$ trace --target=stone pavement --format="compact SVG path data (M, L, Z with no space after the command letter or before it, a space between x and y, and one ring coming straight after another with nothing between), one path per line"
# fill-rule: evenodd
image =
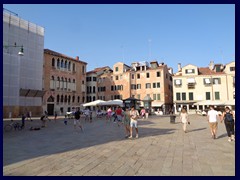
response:
M37 131L29 131L30 126L40 126L40 120L27 121L25 129L21 131L3 132L3 175L6 176L149 176L235 176L235 142L228 142L225 127L223 123L219 123L218 138L214 140L211 137L209 128L205 117L198 115L190 115L191 124L188 126L189 132L185 134L177 116L175 124L170 124L168 117L164 117L150 116L148 120L139 120L139 139L124 139L124 129L111 122L106 124L105 119L94 119L92 123L87 122L83 122L84 128L84 132L73 130L73 120L69 120L68 125L64 125L62 118L55 122L53 120L47 123L47 127ZM10 123L4 120L4 124Z

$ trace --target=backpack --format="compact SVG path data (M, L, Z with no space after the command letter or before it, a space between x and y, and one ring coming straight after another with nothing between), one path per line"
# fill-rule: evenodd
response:
M226 112L225 116L225 120L231 122L229 121L234 121L233 116L230 112Z

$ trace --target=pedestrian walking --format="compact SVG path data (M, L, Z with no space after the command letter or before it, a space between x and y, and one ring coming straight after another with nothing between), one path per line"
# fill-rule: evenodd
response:
M118 126L120 126L122 122L123 113L122 115L123 111L122 108L119 106L118 106L115 112L115 113L117 117L117 122Z
M46 123L47 119L45 114L43 114L40 119L42 123L42 127L41 125L42 129L44 127L46 127Z
M228 137L228 141L231 142L231 141L235 141L235 133L234 128L235 124L234 119L235 119L235 115L233 111L231 111L229 107L225 107L225 112L224 110L221 121L221 124L223 120L224 121Z
M123 122L125 129L125 138L128 138L130 135L130 113L129 108L126 108L125 112L124 110L123 113Z
M65 115L64 122L65 125L67 125L68 120L67 115Z
M129 138L132 138L133 132L133 127L135 127L136 134L136 138L137 138L139 137L138 132L137 121L139 117L139 112L136 110L135 110L134 106L131 107L130 116L130 134Z
M207 120L208 120L211 133L213 139L216 139L217 137L217 135L218 121L219 117L218 113L215 109L214 111L214 105L213 107L211 104L210 109L207 114Z
M185 108L182 108L180 115L180 121L182 122L183 126L183 130L186 134L187 130L187 124L190 123L189 120L188 114Z
M78 107L74 115L74 129L77 130L77 125L81 130L82 132L83 130L83 128L80 121L80 116L81 112L80 111Z
M31 112L29 110L27 113L26 120L29 120L29 118L31 122L32 121L31 116Z
M141 110L141 118L144 119L146 112L145 108L143 107Z
M147 120L149 115L149 110L148 107L145 111L145 116Z
M111 107L109 107L107 111L106 119L106 123L109 121L111 121L112 111Z

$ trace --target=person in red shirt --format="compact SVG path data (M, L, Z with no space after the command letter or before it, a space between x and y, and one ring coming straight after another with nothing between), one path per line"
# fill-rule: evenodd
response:
M122 108L119 106L118 106L115 112L117 116L117 120L118 122L117 121L118 125L119 127L122 121L123 114L122 113Z

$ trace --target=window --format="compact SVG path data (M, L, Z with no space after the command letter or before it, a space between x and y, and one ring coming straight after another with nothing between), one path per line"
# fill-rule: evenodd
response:
M57 59L57 68L60 69L60 61L61 60Z
M67 61L65 61L64 68L67 69Z
M211 99L210 94L210 92L206 92L206 100L210 100Z
M187 74L194 74L195 73L195 69L186 69L185 72Z
M95 77L93 77L93 81L96 81L98 79Z
M153 83L153 88L156 88L156 83Z
M82 74L85 74L85 68L86 67L82 66Z
M136 89L136 85L135 84L131 84L131 89Z
M131 74L131 78L134 79L134 74Z
M181 86L182 84L182 80L181 79L178 79L174 80L175 87L176 86Z
M160 88L160 82L157 82L157 88Z
M137 79L140 79L140 74L137 74Z
M73 62L73 70L75 73L75 64Z
M139 93L137 96L137 99L141 99L141 97Z
M158 71L157 73L157 77L160 77L161 76L161 72Z
M182 100L186 100L186 93L182 93Z
M215 100L220 100L220 93L219 92L215 92Z
M68 65L68 69L70 72L71 68L71 62L69 62Z
M149 78L150 76L150 74L148 73L146 73L146 78Z
M118 80L118 76L115 76L115 80Z
M56 66L55 65L55 60L56 59L52 58L52 67Z
M219 78L213 78L213 84L221 84L221 79Z
M151 88L151 83L147 83L145 84L146 88L147 89Z
M193 92L189 92L189 100L193 100Z
M61 68L64 68L64 62L65 61L61 60Z
M216 72L221 72L221 66L216 66Z
M153 94L153 100L157 100L156 95L157 94Z
M230 67L230 71L235 71L235 67Z
M204 85L211 85L211 79L209 78L204 78L203 81Z
M181 96L180 93L176 93L176 100L181 100Z
M141 84L137 84L137 89L141 89Z
M161 94L157 94L157 100L161 100L160 95Z
M118 67L115 67L115 71L118 72Z

